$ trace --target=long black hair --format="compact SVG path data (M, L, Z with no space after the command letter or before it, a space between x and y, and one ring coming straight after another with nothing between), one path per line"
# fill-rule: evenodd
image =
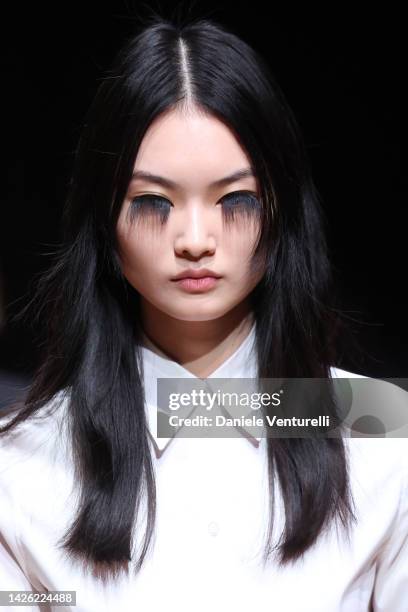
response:
M266 61L234 32L207 17L179 21L154 14L125 43L106 72L83 124L63 214L63 240L53 262L41 279L29 309L43 327L43 358L24 401L11 407L18 412L1 430L4 434L62 395L68 398L68 418L75 467L81 494L75 519L60 543L68 554L88 565L101 579L129 570L130 560L139 571L151 543L155 523L156 495L154 469L147 431L141 363L141 329L138 293L122 275L115 228L128 187L138 149L149 124L164 111L193 106L222 120L234 131L250 158L261 188L262 221L256 253L266 265L265 274L251 295L256 324L256 346L260 378L305 377L331 378L330 368L336 363L339 332L344 326L339 310L334 307L332 275L325 238L325 220L319 195L311 179L310 165L299 127ZM332 521L339 520L347 532L355 519L349 479L347 450L342 437L322 438L267 438L271 511L263 561L270 559L273 521L273 483L277 475L285 507L285 526L277 551L281 565L298 560ZM148 513L141 548L136 560L132 555L133 530L140 517L140 503L146 492Z

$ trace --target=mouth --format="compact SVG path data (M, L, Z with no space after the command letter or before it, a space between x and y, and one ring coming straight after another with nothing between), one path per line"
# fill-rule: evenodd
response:
M208 276L203 276L198 278L186 277L178 279L174 279L173 282L177 284L180 288L188 292L204 292L216 287L222 277Z

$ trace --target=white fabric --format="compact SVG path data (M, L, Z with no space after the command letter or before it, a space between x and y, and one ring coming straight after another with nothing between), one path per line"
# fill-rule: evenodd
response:
M157 377L193 377L191 373L177 363L143 347L143 364L146 388L147 411L152 438L163 453L159 458L152 452L157 488L157 520L152 548L139 575L131 575L105 587L66 559L55 543L70 525L77 498L72 463L63 417L67 402L52 416L27 422L9 438L0 437L0 590L76 590L76 606L43 606L43 610L82 612L161 612L240 611L317 612L406 612L408 608L408 456L406 439L345 438L350 455L352 488L358 520L349 542L332 527L298 563L280 569L274 560L263 568L260 559L268 515L267 470L265 438L190 438L158 439L155 430ZM254 377L256 370L253 328L239 348L210 377ZM282 501L276 488L275 538L279 537L283 524ZM361 375L332 367L332 376L353 377Z

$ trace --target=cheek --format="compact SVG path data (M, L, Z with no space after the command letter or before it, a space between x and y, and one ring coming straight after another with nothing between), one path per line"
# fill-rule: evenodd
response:
M245 265L245 269L248 266L257 242L258 236L258 226L254 224L247 224L246 228L244 228L227 233L224 236L224 248L227 258L235 263L239 261L241 265L239 266L241 270Z
M154 275L155 269L155 263L161 260L164 255L161 251L162 247L162 243L158 240L154 240L151 235L133 230L129 230L125 232L118 230L118 238L119 254L124 275L129 279L136 280L141 280L145 283Z
M140 262L150 261L152 258L156 260L162 255L161 250L163 247L163 238L160 232L150 231L140 223L136 222L130 224L125 218L124 211L122 211L117 226L117 239L120 251L123 255L123 259L126 259L127 263L136 265Z

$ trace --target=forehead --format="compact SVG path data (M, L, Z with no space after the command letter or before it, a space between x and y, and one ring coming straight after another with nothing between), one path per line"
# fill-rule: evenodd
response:
M197 187L208 187L218 179L229 175L237 171L251 166L251 160L236 138L232 130L216 117L193 112L183 112L179 110L172 110L161 115L150 125L140 145L134 165L134 171L143 170L153 174L167 177L182 188ZM244 180L254 182L254 178L249 177Z

